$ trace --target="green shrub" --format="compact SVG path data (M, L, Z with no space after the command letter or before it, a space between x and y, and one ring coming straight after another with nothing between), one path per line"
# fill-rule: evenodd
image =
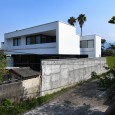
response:
M91 74L91 78L94 79L98 78L98 76L96 72L94 70Z
M5 107L12 106L12 104L10 100L11 99L3 99L2 102L2 106L7 106Z
M115 56L109 56L111 57L106 57L108 67L111 69L115 68Z
M100 80L99 85L102 89L103 88L108 91L108 95L109 99L112 99L115 94L115 69L111 69L107 72L105 73L107 74L103 74L100 78L99 76L99 79Z

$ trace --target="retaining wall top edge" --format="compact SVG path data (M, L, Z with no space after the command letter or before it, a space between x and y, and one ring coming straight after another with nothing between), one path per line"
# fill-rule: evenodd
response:
M106 62L106 58L86 58L78 59L73 58L69 59L46 59L41 61L43 66L43 64L57 64L70 63L84 63L93 62L91 61L96 62Z

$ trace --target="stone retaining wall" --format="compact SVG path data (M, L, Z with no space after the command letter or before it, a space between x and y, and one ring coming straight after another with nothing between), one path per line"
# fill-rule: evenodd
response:
M91 72L95 71L98 75L99 74L106 72L104 66L106 66L106 58L86 58L84 59L58 59L42 60L42 79L41 96L55 92L63 88L76 84L76 83L90 78L91 76Z

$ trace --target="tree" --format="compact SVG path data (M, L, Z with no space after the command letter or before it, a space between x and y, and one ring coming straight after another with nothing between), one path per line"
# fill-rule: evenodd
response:
M85 21L87 20L85 14L80 14L77 18L78 21L81 29L81 37L82 35L82 28L84 24Z
M105 45L106 41L105 39L101 39L101 55L104 56Z
M76 20L76 18L75 17L71 17L68 19L68 23L73 26L75 26Z
M4 55L0 54L0 82L4 81L3 80L3 77L7 72L6 68L7 64L7 63L6 59Z
M115 24L115 16L113 16L108 22L108 23Z
M111 43L109 44L109 48L115 50L115 44Z
M107 49L110 49L113 53L115 56L115 44L113 43L109 43L109 48Z
M105 50L103 55L106 56L114 56L114 54L112 50L108 49Z

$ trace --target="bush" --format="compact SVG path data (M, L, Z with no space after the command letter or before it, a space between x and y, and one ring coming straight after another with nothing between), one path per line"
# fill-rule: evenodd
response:
M107 90L108 95L109 99L112 99L115 94L115 69L111 69L105 74L103 74L100 78L99 76L100 83L99 81L99 86L105 89L106 90Z
M108 56L110 57L106 57L108 67L111 69L115 68L115 56Z
M12 104L10 100L11 99L3 99L2 102L2 106L9 107L7 106L12 106Z
M99 77L98 76L96 72L94 70L91 74L91 78L95 79Z

